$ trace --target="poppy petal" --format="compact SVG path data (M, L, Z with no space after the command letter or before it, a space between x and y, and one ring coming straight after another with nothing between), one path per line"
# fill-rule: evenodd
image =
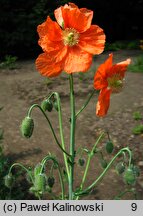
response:
M61 61L64 61L65 58L68 50L68 48L69 47L65 46L63 47L57 51L54 51L50 53L49 52L50 56L52 56L56 64L57 63Z
M64 69L67 73L80 72L85 72L89 69L92 62L92 55L86 52L85 52L78 47L76 46L72 47L69 47L68 49L68 53L65 58L65 62Z
M60 8L57 8L54 12L55 17L58 23L61 27L63 26L64 22L62 14L62 7L58 7Z
M111 91L109 89L105 88L101 90L99 95L98 100L96 107L96 115L102 117L106 115L110 104L110 97Z
M62 12L62 16L64 21L64 28L72 28L76 29L78 32L82 32L86 31L89 27L90 28L93 15L93 11L89 11L85 13L85 11L83 12L79 10L81 9L74 7L75 8L71 7L63 7L61 8Z
M43 54L40 54L36 60L36 67L37 69L43 76L52 77L58 76L62 71L62 64L61 62L55 63L51 57L51 56L46 53L41 53Z
M44 38L42 37L48 36L48 39L52 41L61 41L62 39L62 31L59 25L54 21L53 22L49 16L48 16L46 20L46 21L39 25L38 24L37 30L40 38Z
M78 45L85 51L86 51L92 54L98 54L102 53L104 49L105 39L105 35L103 31L103 29L96 25L92 25L88 30L80 34L80 40Z
M108 58L104 63L99 66L95 74L94 79L94 88L98 90L102 89L108 86L107 77L107 71L111 71L110 70L112 66L113 56L113 54L110 54Z
M53 41L49 40L49 39L48 35L44 37L39 39L38 44L40 45L44 52L50 53L50 52L54 51L56 52L64 48L64 43L63 45L62 41L55 41L57 42Z
M62 10L63 6L65 8L78 8L74 3L70 3L68 4L70 5L66 4L65 5L58 8L54 11L54 14L57 21L60 26L63 27L64 22L62 14Z
M122 77L120 78L124 78L125 74L126 71L128 66L131 62L131 59L127 59L127 60L120 62L112 66L111 71L110 69L110 74L108 75L112 76L114 74L118 74Z

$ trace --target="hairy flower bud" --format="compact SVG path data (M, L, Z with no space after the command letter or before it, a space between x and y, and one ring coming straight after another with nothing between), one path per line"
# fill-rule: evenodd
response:
M101 159L100 162L100 163L103 169L104 167L104 170L107 166L107 163L105 159Z
M136 177L133 170L130 168L129 168L125 171L124 176L124 180L127 184L132 185L134 185L136 181Z
M116 170L118 174L122 174L125 170L125 166L123 162L119 162L116 166Z
M41 173L42 164L40 163L39 163L35 166L34 171L34 177L35 177L39 174Z
M11 173L10 173L4 177L5 182L4 182L6 187L11 188L12 188L14 181L14 179Z
M140 170L138 166L133 166L132 169L134 173L135 176L138 177L140 176Z
M21 126L21 132L23 137L30 138L32 135L34 127L34 122L32 118L27 116L23 119Z
M55 178L51 176L49 177L48 178L48 185L51 189L52 188L55 182Z
M112 142L110 141L109 140L106 144L106 149L107 153L111 154L113 152L114 146Z
M44 174L39 174L35 176L35 183L34 184L36 191L44 192L46 188L46 175Z
M47 111L51 112L53 107L53 105L51 101L49 100L44 100L43 102L42 100L41 107L43 110L43 111Z
M85 162L85 159L83 158L79 158L78 163L80 166L84 166Z

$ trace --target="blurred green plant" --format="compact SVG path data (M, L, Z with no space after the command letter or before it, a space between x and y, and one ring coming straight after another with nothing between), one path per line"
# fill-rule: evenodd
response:
M142 120L143 118L140 112L138 111L137 111L133 113L133 116L134 120Z
M143 124L142 124L135 126L132 131L134 133L132 134L138 135L143 134Z
M143 126L142 121L143 117L140 111L135 111L133 114L133 119L139 123L132 129L132 133L135 135L138 135L143 134Z
M141 56L138 56L134 62L135 63L130 64L128 68L128 71L133 72L139 72L143 73L143 55L139 55Z
M4 69L5 68L11 69L10 70L18 68L17 67L16 62L18 58L15 56L7 55L3 58L5 59L0 63L0 68Z

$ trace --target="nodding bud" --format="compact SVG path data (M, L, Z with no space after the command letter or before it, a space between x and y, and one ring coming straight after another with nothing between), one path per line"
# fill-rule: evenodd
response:
M138 166L133 166L132 169L134 173L135 176L138 177L140 176L140 170Z
M23 137L30 138L32 135L34 128L34 122L32 118L27 116L27 117L24 118L21 125L21 132Z
M42 100L41 107L43 110L43 111L47 111L51 112L53 108L53 105L51 101L49 100L44 100L43 102Z
M78 163L80 166L84 166L85 162L85 159L83 158L79 158Z
M55 178L51 176L52 177L48 177L48 185L51 189L52 188L55 182Z
M136 181L136 177L133 170L130 168L129 168L125 171L124 175L124 179L125 183L127 183L129 185L134 185Z
M125 170L125 166L123 162L119 162L116 166L116 170L118 174L122 174Z
M34 177L35 177L39 174L41 173L42 164L40 163L39 163L35 166L34 171Z
M107 163L105 159L101 159L100 161L101 167L105 169L107 167Z
M109 140L106 144L106 149L107 153L111 154L113 152L114 146L112 142L110 141Z
M35 180L34 184L36 191L39 191L43 193L45 191L46 187L46 175L41 173L42 174L39 174L35 176Z
M4 177L4 182L6 187L11 188L12 188L14 181L14 179L11 173L10 173Z

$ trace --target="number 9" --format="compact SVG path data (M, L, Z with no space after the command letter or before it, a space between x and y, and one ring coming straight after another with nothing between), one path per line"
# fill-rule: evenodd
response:
M132 211L136 211L137 209L137 204L136 203L132 203L132 205L131 203Z

